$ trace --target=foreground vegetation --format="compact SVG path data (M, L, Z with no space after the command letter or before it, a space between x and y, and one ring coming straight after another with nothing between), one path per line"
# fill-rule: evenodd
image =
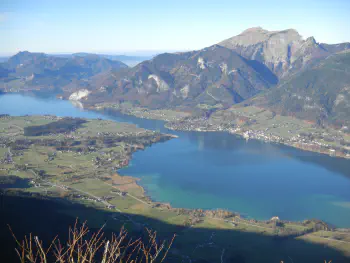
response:
M18 240L14 233L10 230L17 244L16 252L21 263L44 263L53 262L68 263L72 262L79 263L91 263L95 262L112 263L118 262L129 263L140 263L144 262L149 263L163 262L165 259L174 240L175 236L168 242L164 241L160 243L157 239L157 233L147 229L148 236L147 240L128 238L126 229L122 228L118 234L113 233L109 240L104 235L103 228L99 229L96 233L91 233L85 222L79 226L77 220L73 228L69 228L69 240L61 242L57 237L49 244L45 244L40 240L38 236L29 235L24 237L24 240Z

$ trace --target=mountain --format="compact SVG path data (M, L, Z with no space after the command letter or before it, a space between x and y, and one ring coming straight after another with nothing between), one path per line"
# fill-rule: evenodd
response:
M1 56L0 59L0 63L7 61L9 58L10 57L5 56Z
M141 56L118 55L102 54L96 54L81 52L77 53L69 54L56 54L52 56L68 58L77 57L82 57L87 56L96 55L100 57L115 61L119 61L129 66L134 66L143 61L151 59L154 56L149 55Z
M82 56L77 55L70 58L64 58L47 55L43 53L33 53L26 51L17 54L9 58L7 62L3 63L4 66L18 74L28 74L49 72L54 73L57 75L62 74L77 74L81 77L96 75L96 74L113 69L126 68L127 66L123 63L119 61L113 61L93 54L89 54Z
M97 88L89 97L89 101L102 102L112 102L129 101L135 105L152 108L165 108L178 106L192 108L202 104L212 106L225 107L245 100L271 87L276 84L277 78L267 67L260 63L250 61L242 57L234 51L219 45L215 45L198 51L179 53L166 53L156 56L151 60L142 62L133 68L105 74L91 81L91 89Z
M330 124L339 127L350 127L350 50L334 54L320 61L311 67L305 70L293 75L286 79L282 80L280 84L267 92L251 100L251 103L258 106L271 109L283 115L291 115L303 119L314 121L320 124Z
M21 90L40 89L61 89L65 86L75 81L86 80L95 75L112 70L127 68L127 65L118 61L112 61L95 55L79 56L75 56L71 58L64 58L47 55L43 53L33 53L26 51L17 54L11 57L5 62L0 64L0 84L3 89L17 91Z
M3 78L8 76L9 72L9 71L0 64L0 78Z
M277 31L269 31L260 27L256 27L245 30L245 31L238 35L220 42L219 45L226 47L235 51L247 59L260 62L264 64L279 77L281 78L306 68L315 62L330 55L350 48L350 43L346 43L334 45L323 44L317 43L313 37L309 37L305 41L302 37L296 30L292 29Z

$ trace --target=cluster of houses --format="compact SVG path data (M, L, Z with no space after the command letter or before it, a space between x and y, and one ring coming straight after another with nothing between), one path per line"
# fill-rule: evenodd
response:
M10 115L8 114L0 114L0 119L10 119Z
M215 131L223 131L227 130L227 128L228 124L223 125L219 124L213 124L209 122L208 118L204 117L199 117L201 118L195 118L184 120L185 121L167 123L164 127L175 130L192 131L212 132Z
M106 208L109 209L114 209L117 207L115 206L110 204L106 201L109 201L114 198L110 196L104 196L100 198L98 197L87 196L75 193L74 192L71 196L72 198L79 199L92 202L99 202L105 204Z
M36 180L31 180L30 183L33 187L38 188L36 187L41 187L41 184L35 181Z
M12 164L13 162L12 155L10 151L7 152L6 151L2 160L0 160L0 164Z
M103 203L106 207L106 208L111 210L116 208L116 206L108 203L108 201L112 200L115 197L111 196L103 196L101 197L87 196L79 194L72 194L72 197L75 198L93 202L98 202ZM116 194L122 197L126 196L127 192L123 192L116 189L113 189L111 192Z
M118 190L119 189L115 189L111 190L111 192L116 194L122 197L125 197L127 194L127 192Z
M169 117L169 114L162 110L149 110L145 108L131 108L123 107L122 105L113 103L99 103L101 104L96 104L96 109L105 109L109 108L110 109L114 109L127 115L131 115L135 116L139 118L150 119L160 119L166 121L177 121L183 118L183 116L171 115ZM101 87L101 89L103 88L105 87Z

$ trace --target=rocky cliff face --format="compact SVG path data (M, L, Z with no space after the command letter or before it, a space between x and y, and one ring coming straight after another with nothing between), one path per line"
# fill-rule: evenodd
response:
M331 45L319 44L313 37L307 38L305 41L300 34L295 30L291 29L280 31L268 31L259 27L246 30L239 35L220 42L219 45L226 47L235 51L247 59L259 61L264 64L278 76L282 78L305 68L311 64L317 59L326 57L335 52L338 52L350 48L349 44Z
M89 95L90 91L86 89L81 89L83 90L79 90L73 93L69 96L69 100L74 101L78 101L82 99L87 97Z

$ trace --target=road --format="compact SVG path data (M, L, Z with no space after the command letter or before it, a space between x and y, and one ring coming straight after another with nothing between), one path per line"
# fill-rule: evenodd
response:
M128 196L140 202L141 202L146 205L150 207L151 207L153 206L143 200L140 199L134 196L129 193L127 193ZM110 186L115 189L119 190L118 188L113 185L108 183L101 180L102 182Z

